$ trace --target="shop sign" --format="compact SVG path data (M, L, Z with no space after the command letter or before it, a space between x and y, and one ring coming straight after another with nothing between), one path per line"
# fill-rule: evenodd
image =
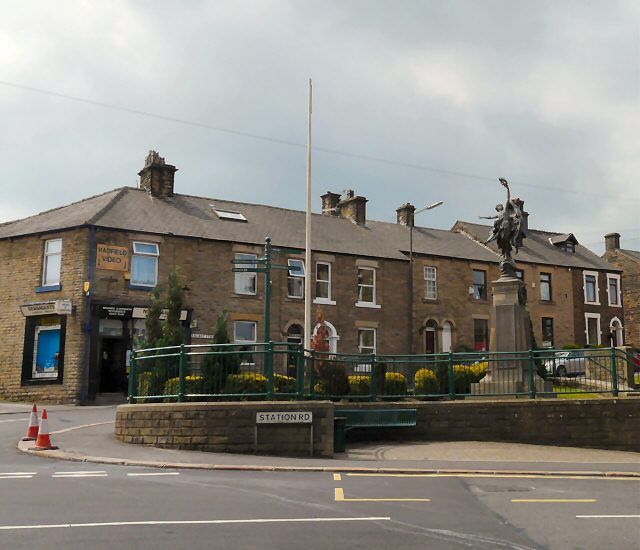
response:
M72 302L69 300L55 300L57 301L41 302L37 302L26 304L20 306L22 314L25 316L31 316L52 314L63 315L70 315L72 312Z
M275 423L312 423L312 412L308 411L295 412L291 411L292 412L260 412L256 413L256 424Z
M97 253L96 268L101 269L124 271L128 271L129 267L129 249L125 247L106 244L97 244Z
M133 315L134 306L109 305L100 306L100 312L99 314L101 318L122 319L131 319Z
M148 312L149 308L145 307L133 307L133 311L132 314L133 318L142 319L146 319ZM186 321L188 312L187 310L181 310L180 321ZM166 318L168 311L167 309L163 309L159 319L164 320Z

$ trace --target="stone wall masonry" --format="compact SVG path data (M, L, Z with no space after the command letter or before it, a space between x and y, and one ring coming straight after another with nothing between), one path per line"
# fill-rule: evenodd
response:
M254 454L254 442L257 412L282 411L311 411L313 415L314 456L333 457L333 429L334 405L330 402L309 402L297 403L271 402L172 403L136 405L122 405L117 408L115 431L116 438L126 443L150 445L166 448L215 452ZM261 424L258 428L258 452L273 455L293 455L308 456L310 447L310 429L308 424Z
M20 400L36 400L40 402L79 402L81 394L83 365L84 335L82 327L86 319L86 298L83 291L83 281L88 280L89 230L85 228L0 241L0 279L2 286L0 297L0 392L0 398ZM26 320L19 307L25 303L69 299L74 307L72 315L67 315L63 380L61 384L42 382L32 385L22 383L23 353ZM61 290L41 293L35 291L42 283L44 240L62 238Z
M418 408L417 424L415 428L377 430L354 430L349 432L348 438L405 441L486 441L581 447L640 452L640 399L633 398L621 399L610 398L595 400L562 400L456 401L451 402L401 403L385 403L384 407L395 408ZM371 408L383 406L382 404L336 404L336 412L343 408Z

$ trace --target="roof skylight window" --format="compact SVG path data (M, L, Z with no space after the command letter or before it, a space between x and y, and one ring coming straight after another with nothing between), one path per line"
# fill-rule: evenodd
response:
M221 219L231 220L236 221L247 222L246 217L241 213L236 211L224 210L216 208L214 205L210 205L217 216Z

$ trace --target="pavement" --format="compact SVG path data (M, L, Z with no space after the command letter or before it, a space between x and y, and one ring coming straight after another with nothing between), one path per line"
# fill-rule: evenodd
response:
M35 451L33 442L18 442L18 449L24 452L53 459L83 462L145 467L217 470L271 471L302 471L441 474L514 475L533 476L574 475L578 477L625 477L640 478L640 453L592 449L477 441L382 443L369 444L357 443L348 444L347 453L336 453L333 459L302 457L285 457L185 451L122 443L114 437L114 421L108 420L51 431L52 444L58 446L57 450ZM6 414L5 409L21 407L0 403L0 414Z

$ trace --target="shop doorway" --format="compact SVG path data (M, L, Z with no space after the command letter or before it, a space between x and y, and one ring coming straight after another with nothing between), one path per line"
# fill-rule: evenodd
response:
M99 366L100 378L99 389L99 393L118 393L124 395L127 388L126 361L126 349L123 338L101 338Z

